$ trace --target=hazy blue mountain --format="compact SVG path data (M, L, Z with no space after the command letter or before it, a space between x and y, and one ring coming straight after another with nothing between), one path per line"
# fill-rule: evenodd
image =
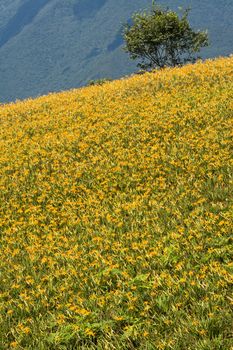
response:
M68 89L86 84L89 80L103 77L116 78L130 73L136 70L135 65L122 50L122 24L129 20L133 12L150 6L152 0L0 0L0 102L9 101L30 96L35 96L53 91ZM222 55L227 55L233 52L233 26L232 22L233 6L233 0L160 0L160 4L167 5L177 11L179 6L192 8L190 19L194 27L201 29L208 29L211 41L211 47L203 51L202 57L214 57Z

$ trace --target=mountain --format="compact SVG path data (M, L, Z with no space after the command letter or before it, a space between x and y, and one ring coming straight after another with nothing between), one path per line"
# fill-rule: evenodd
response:
M116 78L133 72L136 68L134 63L122 49L123 40L121 34L123 23L129 20L133 12L150 6L152 0L30 0L1 0L0 7L0 101L4 102L44 94L51 91L57 91L84 85L90 80L105 77ZM176 10L180 6L191 7L190 21L195 28L208 29L210 34L211 47L203 51L203 57L215 57L232 53L233 41L232 33L233 29L232 18L233 0L164 0L159 2Z

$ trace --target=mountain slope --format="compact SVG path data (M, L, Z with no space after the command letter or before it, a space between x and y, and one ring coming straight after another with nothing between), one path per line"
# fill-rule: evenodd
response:
M0 101L12 100L78 86L86 84L88 80L103 77L115 78L129 73L135 70L135 64L130 61L126 53L122 52L122 42L121 33L122 23L127 21L133 12L151 5L151 0L93 0L2 0L0 7ZM201 29L209 28L212 46L203 52L204 57L212 57L222 55L227 55L232 52L233 43L232 34L233 28L231 17L233 10L233 2L229 0L202 0L168 0L159 2L168 5L172 8L177 10L178 6L191 6L193 10L190 18L194 26Z
M135 76L98 86L89 87L12 104L0 106L0 257L0 313L1 317L0 338L0 350L19 349L29 350L42 349L122 350L127 349L218 350L231 348L232 340L232 177L233 57Z

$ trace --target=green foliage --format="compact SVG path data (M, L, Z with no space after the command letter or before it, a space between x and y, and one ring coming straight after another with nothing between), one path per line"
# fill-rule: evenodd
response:
M188 17L189 10L185 10L181 17L175 12L168 9L164 9L154 4L150 13L145 12L133 14L133 24L130 26L129 24L125 25L124 38L126 43L125 47L125 51L129 53L132 59L140 59L141 61L138 66L145 69L158 67L162 68L166 66L175 66L184 64L187 62L195 62L197 58L196 54L200 51L201 47L208 46L208 36L206 32L194 31L189 24Z
M106 83L107 82L109 82L113 80L109 78L104 78L100 79L90 80L87 84L87 86L102 85Z
M120 80L102 86L75 90L66 93L56 94L0 107L1 130L0 225L0 350L230 350L232 343L232 162L232 137L233 57L157 72Z

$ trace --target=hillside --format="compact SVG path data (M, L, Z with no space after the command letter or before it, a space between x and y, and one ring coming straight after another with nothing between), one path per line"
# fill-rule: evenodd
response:
M135 70L135 65L129 59L127 54L122 51L122 43L121 32L122 24L128 20L133 12L145 8L151 4L151 0L40 0L0 0L0 102L11 101L17 99L75 87L86 84L89 80L104 77L116 78L130 73ZM214 57L232 54L233 42L233 26L232 22L233 4L232 0L162 0L158 3L169 6L177 11L179 6L192 7L190 18L191 22L195 28L209 30L211 42L211 47L203 51L203 57Z
M209 350L230 349L232 338L231 288L232 254L232 176L233 57L142 75L91 87L0 106L1 135L0 140L0 206L1 210L0 281L0 349L136 349Z

